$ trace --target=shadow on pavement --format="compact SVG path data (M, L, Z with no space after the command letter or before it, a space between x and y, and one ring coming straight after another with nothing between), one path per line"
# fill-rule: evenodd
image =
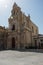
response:
M34 52L39 53L43 53L43 49L11 49L14 51L25 52Z
M7 49L5 50L0 50L1 51L6 51L10 50L14 51L25 52L34 52L39 53L43 53L43 49Z

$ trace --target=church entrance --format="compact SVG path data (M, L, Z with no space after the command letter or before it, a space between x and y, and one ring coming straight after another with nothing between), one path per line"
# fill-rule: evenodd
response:
M12 48L15 48L15 38L12 38Z

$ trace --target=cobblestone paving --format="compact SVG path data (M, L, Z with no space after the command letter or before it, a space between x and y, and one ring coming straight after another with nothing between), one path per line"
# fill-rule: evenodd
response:
M43 65L43 53L30 52L24 52L14 51L8 50L10 51L0 51L0 65Z

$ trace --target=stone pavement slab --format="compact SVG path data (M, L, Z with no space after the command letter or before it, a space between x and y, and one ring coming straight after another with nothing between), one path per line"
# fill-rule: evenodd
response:
M0 65L43 65L43 53L30 52L23 52L8 50L10 51L0 51Z

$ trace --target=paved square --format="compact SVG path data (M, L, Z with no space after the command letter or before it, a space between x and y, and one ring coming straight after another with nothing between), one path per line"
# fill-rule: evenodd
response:
M39 53L31 52L24 52L14 51L8 50L10 51L0 51L0 65L43 65L43 53Z

